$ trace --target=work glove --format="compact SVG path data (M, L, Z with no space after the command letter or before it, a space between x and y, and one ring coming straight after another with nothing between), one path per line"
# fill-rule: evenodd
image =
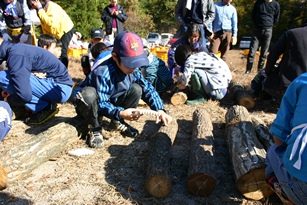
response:
M28 34L23 33L20 37L20 39L19 39L21 43L25 43L28 39Z
M236 45L237 43L237 37L234 37L233 35L232 40L232 45Z
M3 36L3 40L8 41L13 39L6 33L5 33L1 36Z

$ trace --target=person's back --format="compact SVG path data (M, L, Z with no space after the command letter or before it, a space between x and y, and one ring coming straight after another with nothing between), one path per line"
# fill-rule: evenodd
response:
M292 82L287 89L282 99L280 107L272 124L270 127L270 131L274 137L274 144L268 148L266 158L266 179L268 183L279 197L284 201L292 202L283 204L306 204L307 188L307 153L306 148L307 140L307 122L306 115L307 99L306 95L307 89L307 73L303 73Z
M266 75L268 76L266 81L264 85L264 90L280 91L282 95L293 80L298 76L303 73L307 72L307 61L306 57L307 49L307 21L302 27L291 29L285 32L276 43L268 56L267 64L265 70ZM277 61L282 54L282 58L278 65L277 69L276 67Z
M31 72L46 72L46 78L50 77L54 79L55 82L60 82L68 85L72 85L72 81L69 75L65 66L50 52L42 48L24 44L10 44L9 42L3 41L1 48L9 53L7 59L7 65L11 71L15 71L22 72L28 76L26 73Z
M148 52L149 65L145 66L142 67L141 70L144 77L147 81L153 85L158 92L162 92L168 89L173 83L174 82L171 74L167 66L166 66L164 61L148 51L149 53Z

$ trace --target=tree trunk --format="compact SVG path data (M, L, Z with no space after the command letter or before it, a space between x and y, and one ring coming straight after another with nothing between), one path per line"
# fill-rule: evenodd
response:
M167 196L170 194L172 186L169 169L170 167L170 159L169 152L172 145L175 139L178 129L178 125L175 119L173 119L169 126L161 126L157 133L150 138L149 145L149 153L148 166L146 176L145 189L150 195L158 198L162 198Z
M270 146L274 144L273 134L270 132L268 127L262 123L257 119L256 118L252 118L252 122L254 126L256 133L256 135L258 139L264 147L265 150L267 151L267 150Z
M252 96L247 92L243 86L236 82L232 82L230 87L230 92L232 92L234 96L234 100L237 105L241 105L248 109L248 110L253 108L255 106L255 102Z
M242 106L232 106L226 114L226 134L228 146L235 175L236 181L237 186L241 193L247 198L255 200L259 200L263 198L267 197L273 193L273 192L267 184L265 180L265 164L266 152L256 136L255 130L252 123L248 112L246 108Z
M170 100L172 104L176 106L177 105L183 105L187 100L188 99L186 94L182 92L177 92L179 93L174 93L174 94L171 98L171 100Z
M62 122L35 136L30 139L29 140L9 149L5 150L4 151L2 156L0 156L0 160L3 164L4 169L8 172L8 176L10 180L14 180L22 178L28 175L36 168L40 165L64 150L67 146L69 144L80 139L78 135L81 131L76 129L79 127L83 127L84 122L79 119L73 118L66 122Z
M213 128L210 116L206 110L202 109L196 109L193 114L193 133L191 141L190 154L190 160L188 174L188 189L191 194L199 196L209 196L216 187L216 181L214 177L215 175L213 145Z

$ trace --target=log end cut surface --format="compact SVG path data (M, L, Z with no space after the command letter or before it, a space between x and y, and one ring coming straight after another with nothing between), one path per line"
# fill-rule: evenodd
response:
M171 181L170 180L167 176L163 175L157 175L153 176L147 181L145 186L146 190L150 195L155 197L158 198L163 198L169 195L171 191L172 187Z
M255 104L255 103L254 99L250 96L245 96L245 97L240 99L239 101L239 105L241 105L248 109L249 110L253 108L254 108Z
M179 93L176 93L172 96L170 100L173 105L183 105L187 100L187 96L186 94L182 92L177 92Z
M259 168L250 171L238 179L237 184L238 188L243 195L245 197L249 199L255 200L259 200L267 197L274 193L273 192L265 180L265 168Z
M201 173L197 173L192 175L191 175L188 180L188 189L191 194L198 196L208 196L212 193L216 186L216 180L212 177L208 175Z

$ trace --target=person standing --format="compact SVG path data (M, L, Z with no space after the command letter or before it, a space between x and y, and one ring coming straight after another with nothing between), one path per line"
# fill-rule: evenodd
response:
M54 36L54 37L62 42L62 47L60 60L68 69L68 57L67 52L69 44L74 33L74 25L72 21L65 11L63 10L61 6L49 0L27 0L29 7L36 10L41 23L43 34L49 34Z
M179 28L177 32L176 37L178 38L182 37L187 30L188 26L192 23L195 23L199 25L201 33L201 43L203 47L206 47L207 40L207 36L211 36L211 31L209 27L210 23L211 24L215 17L215 9L213 0L178 0L178 1L175 8L175 15L177 20L179 24Z
M258 63L258 70L263 69L269 47L271 41L273 30L274 25L279 21L280 11L280 7L279 3L275 0L257 0L254 5L252 12L252 18L254 25L253 35L249 50L245 74L250 73L252 69L255 55L260 45L261 48L260 55Z
M127 19L128 17L126 13L122 7L118 4L117 0L110 0L110 4L104 8L104 9L101 16L101 20L104 22L106 30L106 35L108 35L109 41L113 44L115 37L124 30L124 23Z
M210 37L211 39L211 49L210 47L212 53L217 54L219 50L221 53L221 58L225 61L226 61L228 52L229 52L231 43L234 46L237 42L237 34L238 30L237 23L238 19L237 18L237 12L235 7L230 4L233 0L221 0L220 2L216 2L215 4L216 16L212 24L214 34Z
M2 34L4 40L9 40L14 43L19 42L25 43L28 44L33 44L32 39L31 28L32 24L30 11L25 0L0 0L0 30Z

